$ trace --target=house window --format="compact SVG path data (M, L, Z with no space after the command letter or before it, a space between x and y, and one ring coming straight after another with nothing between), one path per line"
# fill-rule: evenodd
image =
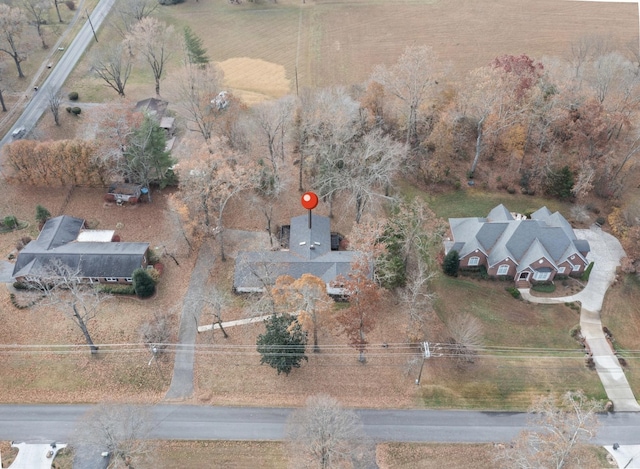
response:
M470 258L469 257L468 266L475 266L479 265L479 257L475 256Z
M536 281L545 281L549 279L551 273L549 272L544 272L536 271L535 273L534 271L533 279Z
M115 283L119 282L118 281L118 278L108 277L105 278L106 282Z
M577 265L573 265L573 271L576 271L580 270L581 266L579 264Z
M132 283L132 278L125 278L125 281L129 283Z
M509 265L503 264L505 265L500 265L497 272L497 275L508 275Z
M566 268L564 267L559 267L558 270L558 274L563 274L565 272Z
M527 280L529 275L529 273L527 272L521 272L519 276L519 280Z

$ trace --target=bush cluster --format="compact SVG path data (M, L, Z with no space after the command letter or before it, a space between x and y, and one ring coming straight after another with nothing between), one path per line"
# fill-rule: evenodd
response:
M518 299L519 299L521 298L521 294L519 290L514 286L509 286L511 287L506 287L505 290L509 292L513 298Z
M134 271L132 276L133 280L133 287L137 296L141 298L147 298L151 296L155 293L155 283L153 279L145 269L139 268Z
M591 262L581 276L581 280L584 281L588 281L590 276L590 274L593 268L594 264L595 263Z
M97 287L98 291L105 293L119 295L132 295L136 293L134 289L133 285L121 285L123 284L114 285L102 284Z

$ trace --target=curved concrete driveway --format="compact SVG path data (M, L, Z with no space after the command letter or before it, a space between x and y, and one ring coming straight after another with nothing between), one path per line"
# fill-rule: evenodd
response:
M587 259L594 264L588 283L582 291L574 295L557 298L545 298L532 296L528 289L520 289L523 298L531 302L551 304L577 301L581 302L581 310L580 321L581 331L587 342L593 355L597 371L607 395L614 404L615 411L640 411L640 406L636 400L624 373L619 363L603 333L600 315L606 291L615 279L617 268L620 264L620 259L625 256L623 248L615 237L603 231L598 227L594 226L588 230L575 230L577 238L589 240L591 250Z

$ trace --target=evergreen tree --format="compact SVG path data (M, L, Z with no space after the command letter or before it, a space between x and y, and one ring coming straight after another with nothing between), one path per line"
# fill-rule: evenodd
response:
M571 197L574 184L574 178L572 172L568 166L565 166L558 171L553 170L547 171L545 188L548 195L562 199L566 199Z
M280 315L274 315L264 321L266 329L265 333L258 336L257 343L257 351L262 355L261 364L265 363L277 370L278 374L282 372L288 375L293 368L299 368L301 360L309 360L304 353L307 339L306 335L301 326L293 316L289 314L282 314Z
M133 286L136 294L141 298L146 298L151 296L155 291L155 283L153 279L147 272L145 269L139 268L134 271L132 276Z
M37 205L35 218L41 228L47 220L51 218L51 213L44 207L40 205Z
M190 64L204 65L209 63L209 58L207 55L207 50L204 48L202 39L193 32L189 26L186 26L183 32L188 60Z
M127 181L148 187L152 183L156 183L162 188L167 186L173 181L174 175L170 168L175 164L175 160L170 156L170 152L166 151L166 133L153 118L146 115L140 126L132 131L119 166L120 172Z
M386 251L376 259L375 265L376 273L381 285L387 289L393 289L397 287L404 287L406 284L406 264L403 255L402 247L405 242L405 237L398 225L398 220L394 219L389 221L385 227L384 231L379 241L385 245Z
M443 261L442 267L443 271L446 275L455 277L458 275L459 263L459 253L455 250L451 250L445 257Z

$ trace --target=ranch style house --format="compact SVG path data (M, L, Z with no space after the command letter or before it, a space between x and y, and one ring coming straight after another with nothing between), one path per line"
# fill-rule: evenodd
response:
M484 267L490 277L514 279L518 288L528 288L532 283L550 282L557 276L580 276L589 264L586 257L590 249L588 241L578 239L568 221L559 212L551 213L545 206L531 214L530 218L519 214L512 214L504 205L500 204L491 210L486 218L449 218L451 237L445 241L445 253L454 250L458 252L460 260L459 265L460 269L479 269Z
M60 216L50 219L45 223L37 239L30 242L19 252L13 271L13 278L19 282L36 281L53 261L69 267L70 271L77 274L80 280L87 283L113 283L132 284L132 273L138 268L147 268L149 243L137 242L113 242L115 234L113 230L84 230L85 223L83 219L67 216Z
M330 230L330 221L328 217L313 214L297 216L291 219L289 239L286 244L288 248L275 251L248 251L240 252L236 258L233 287L235 292L240 293L262 292L266 286L271 286L279 276L288 275L296 279L307 273L322 279L327 284L327 292L331 295L341 295L344 290L331 284L341 275L346 277L351 271L351 262L361 253L356 251L340 251L335 235L332 243L332 234Z

